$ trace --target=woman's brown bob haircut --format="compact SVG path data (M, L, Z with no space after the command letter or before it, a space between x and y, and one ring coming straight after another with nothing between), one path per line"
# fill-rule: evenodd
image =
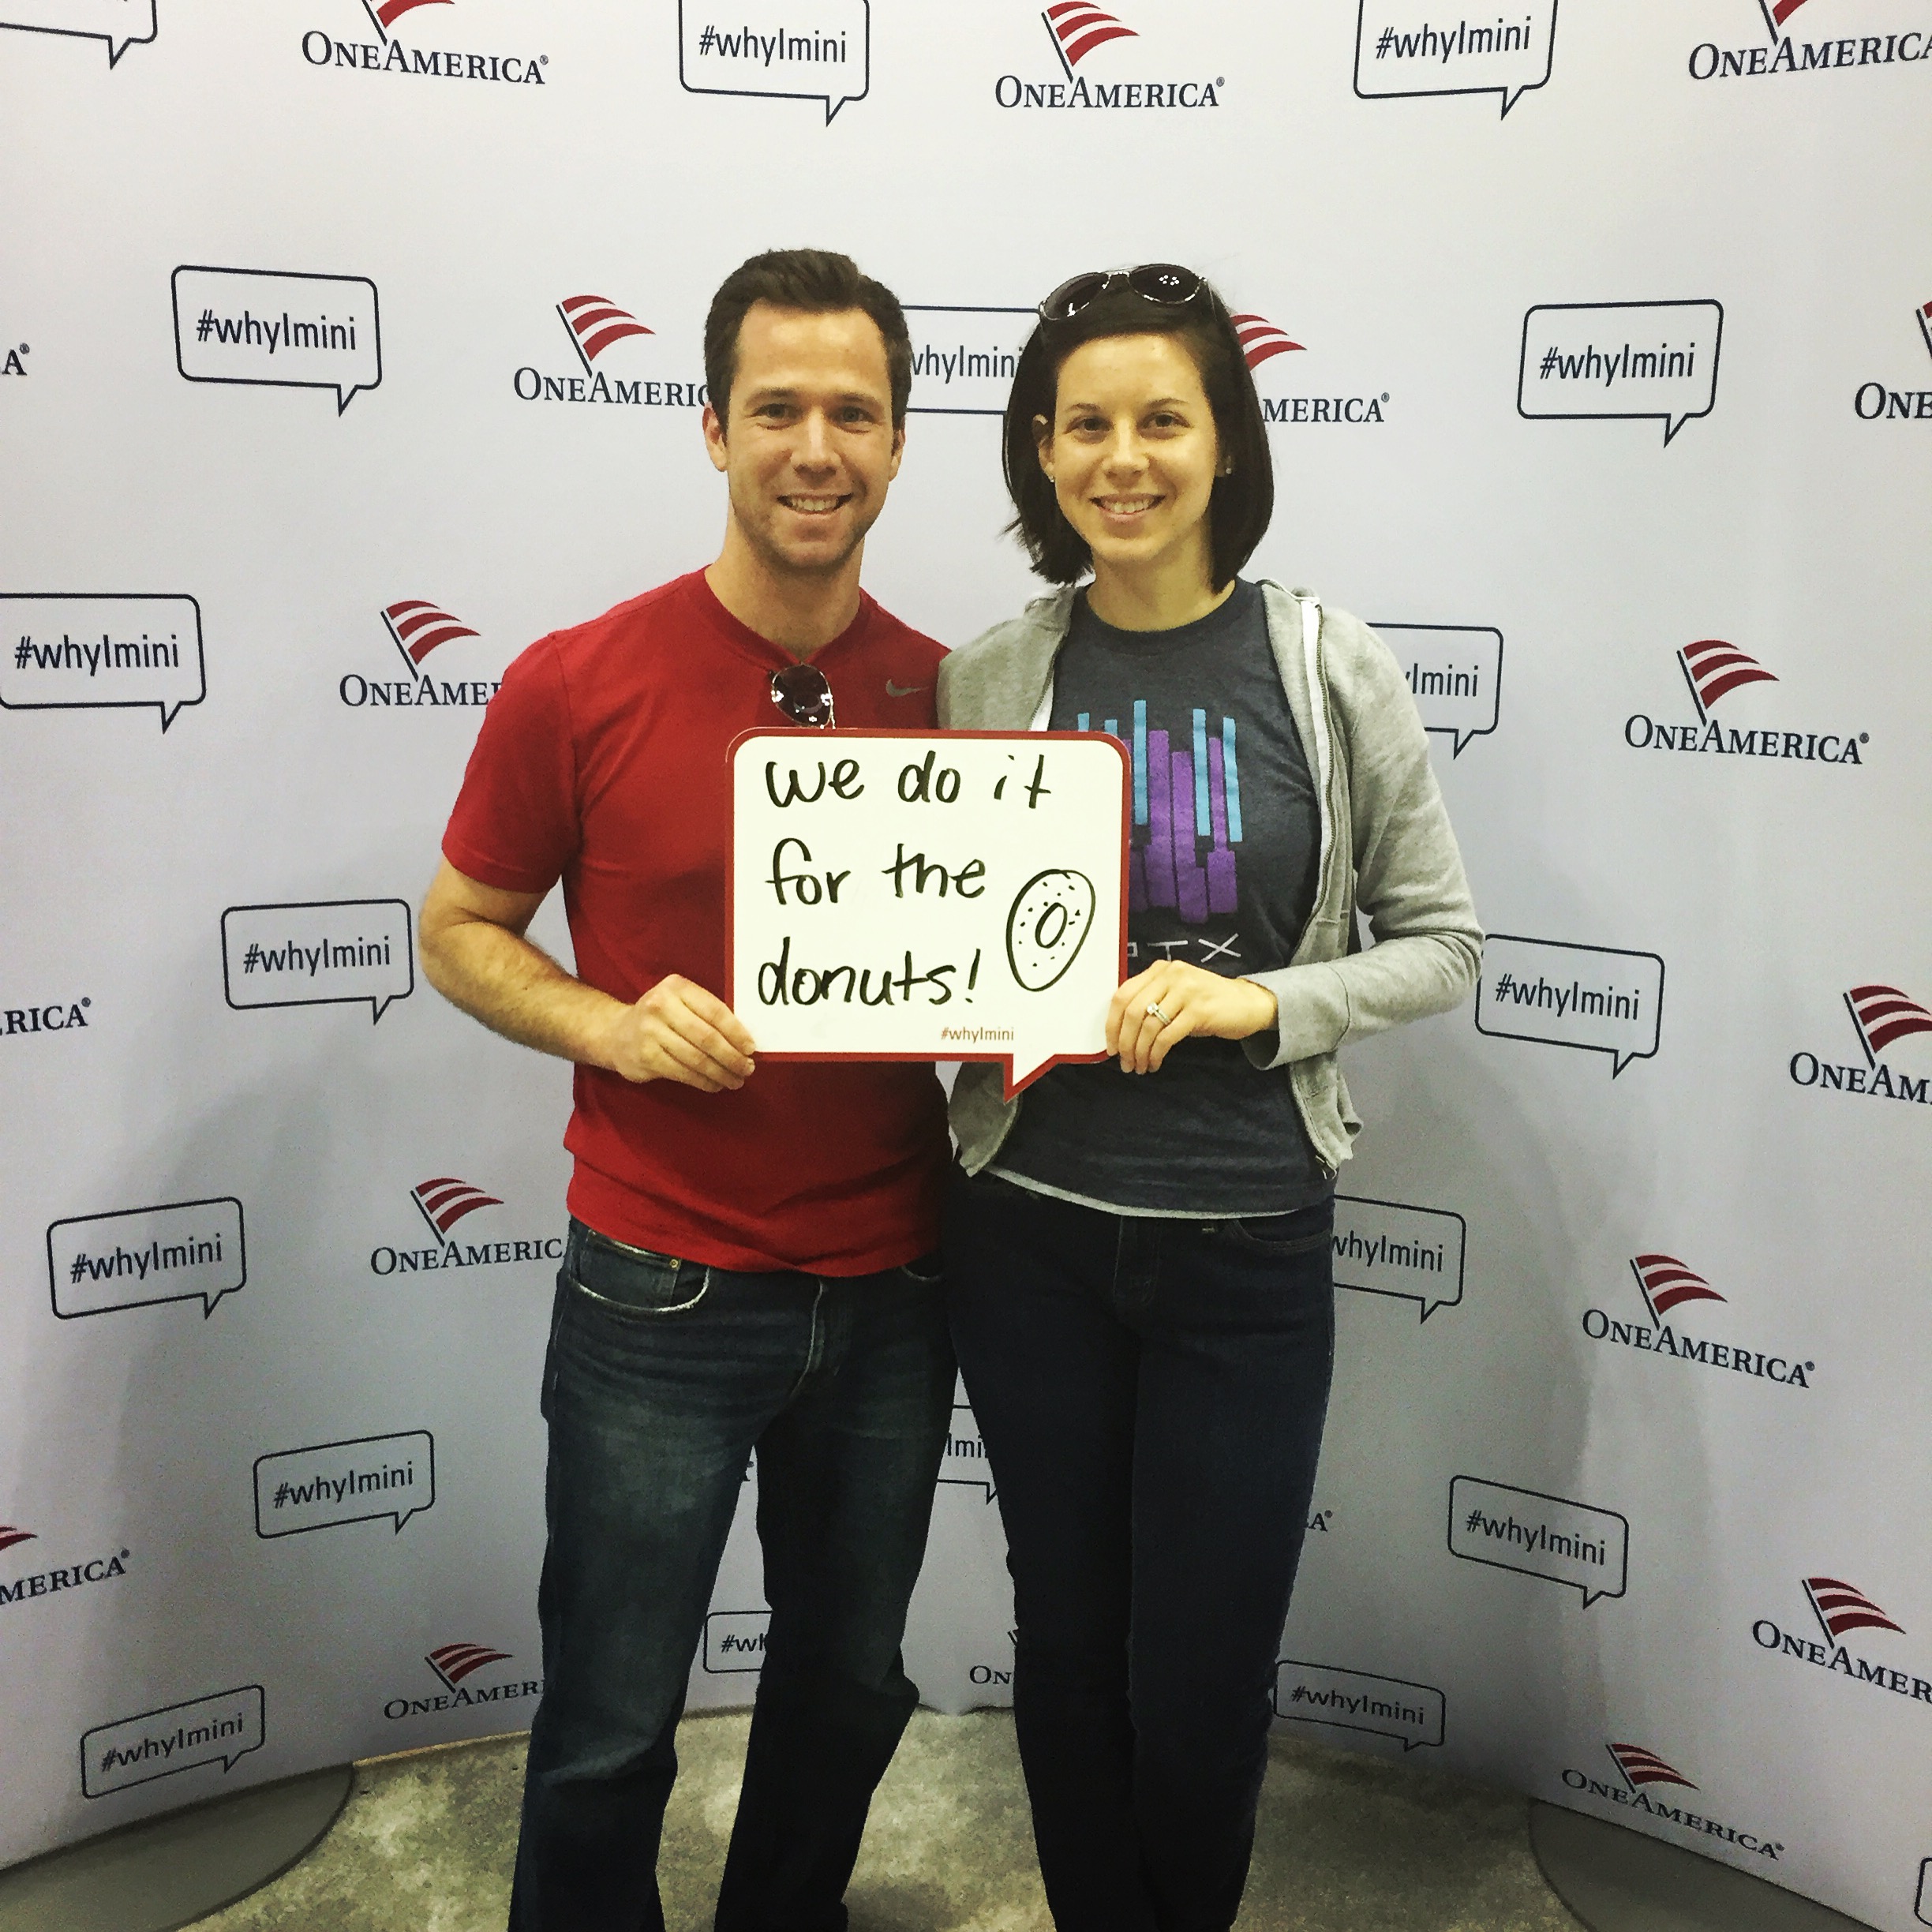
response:
M1229 313L1217 294L1204 282L1200 293L1188 303L1170 307L1148 301L1124 286L1107 292L1065 322L1037 324L1020 356L1005 415L1003 457L1005 479L1017 515L1011 526L1028 550L1035 571L1054 583L1076 583L1091 567L1091 551L1059 508L1054 484L1040 467L1035 418L1055 421L1059 373L1072 351L1087 342L1111 336L1164 333L1181 338L1197 366L1214 419L1225 474L1215 479L1210 502L1211 573L1217 590L1236 576L1269 526L1275 500L1271 462L1261 406Z
M831 251L801 249L771 251L750 258L728 276L712 299L704 331L704 361L709 399L721 424L726 421L731 388L735 379L739 331L749 309L761 301L782 309L814 313L862 310L878 327L884 343L889 382L891 414L894 428L902 428L911 387L912 350L908 330L900 302L886 286L863 274L849 256Z

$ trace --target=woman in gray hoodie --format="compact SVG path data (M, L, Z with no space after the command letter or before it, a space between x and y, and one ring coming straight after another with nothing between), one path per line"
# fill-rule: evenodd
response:
M1058 1066L1009 1101L997 1065L964 1066L952 1104L960 1155L948 1201L944 1246L954 1339L998 1488L1016 1589L1015 1712L1046 1890L1060 1932L1225 1932L1239 1909L1266 1751L1274 1667L1312 1491L1332 1361L1332 1190L1358 1125L1335 1058L1342 1043L1457 1004L1473 987L1483 941L1410 694L1388 650L1358 620L1241 571L1267 526L1274 494L1265 425L1235 322L1211 287L1185 268L1080 275L1050 295L1020 358L1005 417L1004 459L1020 533L1040 575L1061 587L942 665L940 721L949 728L1105 730L1133 758L1128 977L1109 1007L1106 1062Z

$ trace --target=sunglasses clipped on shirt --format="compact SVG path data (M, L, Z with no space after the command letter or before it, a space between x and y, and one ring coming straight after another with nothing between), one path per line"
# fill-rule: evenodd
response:
M771 700L793 724L822 729L837 728L832 689L823 672L809 663L798 663L772 672L769 683Z
M1087 271L1061 283L1036 305L1040 319L1050 324L1069 321L1104 295L1124 285L1139 298L1159 307L1180 307L1199 297L1206 286L1202 278L1193 271L1174 264L1151 263L1126 270Z

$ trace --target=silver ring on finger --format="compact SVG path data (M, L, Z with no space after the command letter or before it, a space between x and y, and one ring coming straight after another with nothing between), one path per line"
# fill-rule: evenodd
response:
M1146 1006L1145 1012L1147 1015L1155 1018L1164 1025L1171 1023L1170 1016L1166 1013L1157 1002L1149 1002Z

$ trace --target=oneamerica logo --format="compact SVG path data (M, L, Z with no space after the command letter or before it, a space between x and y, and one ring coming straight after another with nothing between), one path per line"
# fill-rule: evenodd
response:
M379 1276L459 1267L561 1260L564 1247L561 1236L470 1243L454 1239L452 1230L472 1213L503 1204L501 1200L457 1178L444 1176L426 1180L410 1190L410 1195L436 1244L413 1249L379 1245L370 1254L371 1272Z
M89 1024L85 1012L92 1005L91 996L76 1000L62 1000L22 1007L0 1009L0 1037L9 1038L17 1035L86 1028Z
M130 1552L124 1548L116 1554L64 1566L51 1567L11 1582L0 1581L0 1606L32 1601L125 1574ZM36 1533L11 1526L0 1525L0 1552L39 1540Z
M500 687L500 679L436 680L421 668L432 651L454 639L477 638L479 633L438 605L423 599L402 599L382 609L381 620L409 675L402 680L373 680L351 672L338 683L340 701L350 708L442 708L484 706Z
M522 401L543 403L605 404L700 409L708 402L708 391L702 380L674 380L610 375L595 365L605 350L618 341L655 334L634 315L598 294L578 294L564 298L554 309L583 373L549 375L529 365L517 369L513 377L513 391Z
M423 1661L444 1688L442 1694L424 1697L397 1697L384 1704L383 1715L391 1721L410 1716L427 1715L475 1705L522 1700L541 1694L541 1681L512 1679L472 1687L465 1680L491 1664L513 1661L513 1655L474 1642L457 1642L444 1645L426 1654Z
M1095 108L1130 110L1217 107L1226 79L1103 80L1076 71L1089 54L1110 42L1139 38L1137 31L1084 0L1058 0L1039 16L1064 79L1034 82L1007 73L995 81L994 99L1002 108L1054 109Z
M1560 1774L1565 1788L1657 1818L1773 1860L1780 1859L1785 1844L1706 1817L1652 1795L1653 1786L1670 1786L1694 1792L1698 1787L1655 1753L1638 1744L1610 1743L1605 1747L1617 1772L1616 1782L1567 1767Z
M1932 388L1896 390L1878 380L1863 383L1853 395L1855 413L1861 421L1932 421ZM1914 318L1929 351L1932 351L1932 300L1917 307Z
M1932 1013L1895 986L1871 983L1847 990L1843 999L1866 1065L1837 1063L1803 1049L1793 1054L1788 1064L1789 1076L1799 1087L1932 1104L1931 1074L1912 1077L1890 1068L1878 1057L1895 1042L1914 1034L1932 1033Z
M1770 43L1726 50L1710 43L1699 43L1689 55L1688 71L1693 80L1795 73L1859 66L1923 62L1932 58L1932 35L1923 28L1901 32L1800 42L1786 32L1786 24L1808 0L1757 0Z
M1782 1630L1770 1619L1760 1619L1751 1626L1751 1635L1760 1648L1779 1656L1815 1666L1932 1707L1932 1681L1851 1653L1840 1639L1849 1631L1863 1629L1904 1634L1903 1629L1870 1598L1843 1579L1815 1575L1802 1580L1804 1593L1825 1639L1823 1642Z
M1699 1300L1724 1303L1727 1298L1676 1256L1652 1252L1631 1258L1630 1266L1650 1320L1648 1324L1616 1320L1597 1307L1586 1309L1581 1324L1588 1338L1771 1380L1788 1387L1809 1389L1816 1362L1767 1354L1735 1343L1714 1342L1682 1334L1662 1318L1680 1303Z
M975 1686L1011 1686L1013 1673L1010 1663L1004 1667L981 1663L971 1666L968 1673L970 1681ZM1017 1645L1017 1630L1009 1630L1007 1633L1009 1645Z
M1710 715L1716 704L1731 692L1749 684L1778 683L1776 674L1733 644L1719 638L1702 638L1682 647L1674 653L1696 713L1695 723L1661 724L1641 712L1628 717L1623 728L1624 742L1631 748L1830 762L1842 766L1863 766L1862 748L1870 741L1868 731L1826 732L1720 726Z
M304 33L301 43L302 57L312 66L526 85L545 85L549 54L478 54L410 47L391 36L390 29L404 16L425 6L451 4L451 0L363 0L378 41L338 40L319 28Z
M1383 408L1389 401L1388 391L1375 396L1260 395L1264 421L1271 424L1362 424L1386 421ZM1230 316L1250 371L1256 375L1258 390L1262 365L1278 357L1305 350L1305 346L1259 313L1245 313ZM1278 374L1298 365L1284 365Z

